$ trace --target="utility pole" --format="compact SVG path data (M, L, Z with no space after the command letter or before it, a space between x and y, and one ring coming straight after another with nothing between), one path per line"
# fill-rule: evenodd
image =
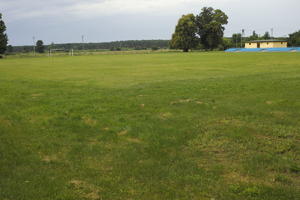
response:
M244 28L243 30L242 28L241 41L241 48L243 48L243 36L245 32Z
M86 36L82 35L82 48L84 51L84 37Z
M34 57L36 54L36 49L35 36L32 37L33 41L33 47Z
M271 29L271 38L274 38L273 32L274 34L274 29L272 27Z

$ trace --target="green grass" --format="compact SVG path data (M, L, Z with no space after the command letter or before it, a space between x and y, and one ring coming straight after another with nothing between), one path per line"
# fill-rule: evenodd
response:
M300 53L249 53L245 54L213 53L158 53L154 54L107 55L68 57L10 58L0 60L0 200L69 200L90 199L115 200L119 199L172 200L233 200L243 199L276 200L299 199L300 195Z

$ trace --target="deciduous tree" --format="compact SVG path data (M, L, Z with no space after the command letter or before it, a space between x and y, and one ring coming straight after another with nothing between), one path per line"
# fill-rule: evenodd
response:
M5 53L5 52L7 48L7 44L8 40L7 35L5 32L6 31L6 27L4 21L2 19L2 15L0 12L0 55Z
M249 38L249 40L258 40L259 38L258 33L257 35L255 31L254 30L252 34Z
M172 39L170 43L171 48L180 49L181 49L185 52L187 52L191 49L196 47L198 44L198 40L196 36L197 28L195 21L195 16L192 14L187 14L189 15L184 15L180 18L176 27L175 32L172 37Z
M294 46L294 47L298 46L299 48L300 44L300 30L298 31L293 33L289 35L289 39L288 40L289 46Z
M265 33L262 38L266 40L271 39L271 37L269 33L270 32L265 32Z
M44 53L44 48L45 50L44 44L42 40L38 40L36 44L36 51L39 53Z
M236 33L232 35L232 42L233 46L237 47L235 48L239 47L239 46L241 43L242 36L241 33Z
M205 49L211 49L211 50L217 47L218 47L218 45L222 44L222 40L224 33L225 27L224 27L228 22L228 16L222 11L218 9L215 10L211 7L204 7L201 12L196 18L196 23L198 31L197 31L200 38L201 42Z

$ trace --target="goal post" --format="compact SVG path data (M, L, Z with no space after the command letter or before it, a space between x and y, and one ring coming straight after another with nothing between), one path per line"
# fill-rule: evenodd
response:
M48 54L48 56L61 55L65 55L74 56L74 50L72 49L49 49Z

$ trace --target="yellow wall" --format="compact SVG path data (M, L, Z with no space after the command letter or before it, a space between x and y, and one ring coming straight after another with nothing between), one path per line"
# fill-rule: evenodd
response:
M286 48L287 46L287 42L261 42L260 44L260 48ZM245 48L258 48L258 47L257 43L245 43Z
M245 43L245 48L257 48L257 43Z
M260 48L273 48L273 42L263 42L261 43L260 44Z
M287 42L275 42L274 44L273 42L273 47L276 48L285 47L283 48L287 47L288 43L287 45Z

